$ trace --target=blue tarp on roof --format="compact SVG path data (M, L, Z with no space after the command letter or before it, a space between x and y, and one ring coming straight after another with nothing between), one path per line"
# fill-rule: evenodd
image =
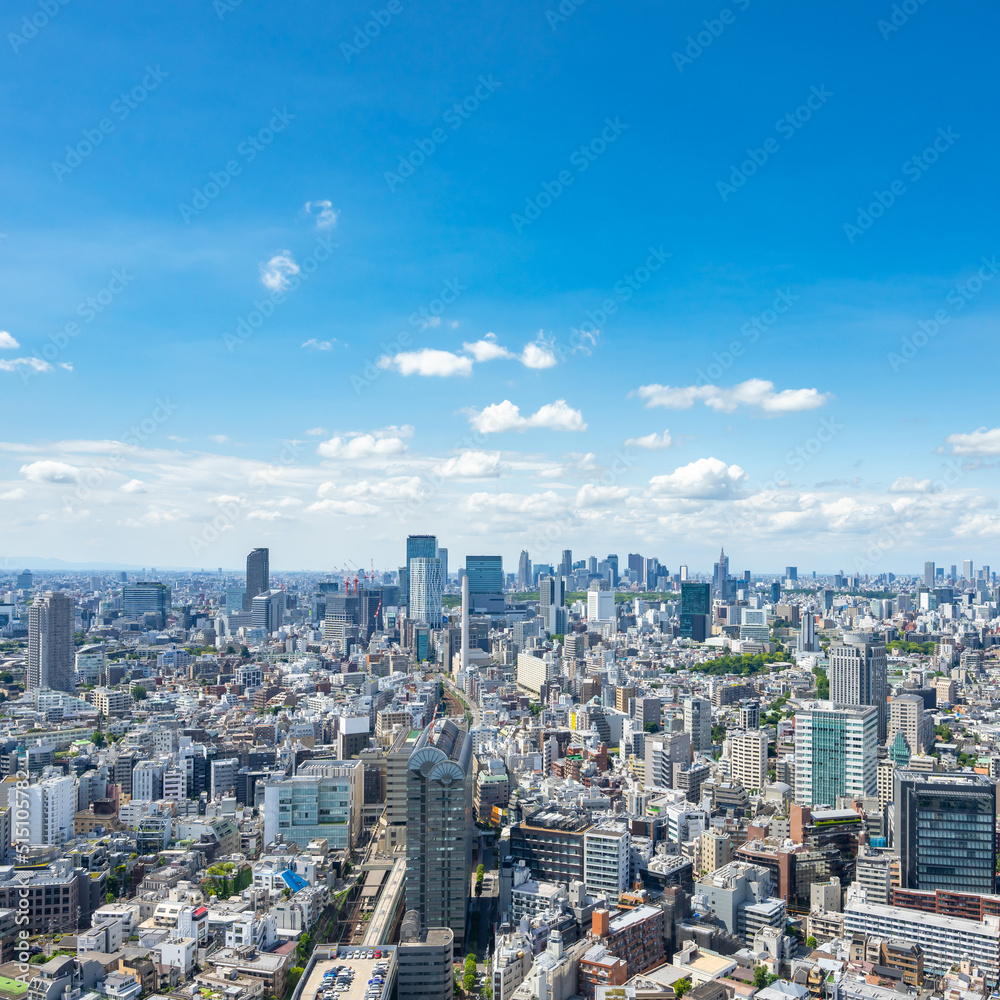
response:
M299 875L290 869L287 869L279 875L291 890L294 893L308 886L308 882Z

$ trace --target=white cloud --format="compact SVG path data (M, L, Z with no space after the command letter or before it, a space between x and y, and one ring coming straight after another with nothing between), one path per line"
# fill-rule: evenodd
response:
M293 258L290 251L284 250L276 254L265 264L260 265L261 281L265 288L273 292L284 292L290 287L290 277L300 274L300 268Z
M24 499L27 495L26 491L21 488L16 488L0 494L0 500L14 501Z
M688 409L696 402L700 401L713 410L724 412L732 412L742 405L757 408L768 414L778 414L811 410L823 405L833 397L814 388L788 389L776 393L773 382L761 379L749 379L730 388L724 388L712 385L679 387L656 384L641 386L636 392L646 408L661 407L672 409Z
M301 348L308 348L319 351L331 351L333 346L337 341L335 337L333 340L327 340L321 341L315 338L311 338L301 344Z
M379 508L372 504L354 500L336 500L329 499L318 501L305 508L308 513L328 513L351 516L372 516L379 513Z
M429 348L424 348L418 351L399 353L395 357L383 356L378 363L380 368L397 370L404 376L415 374L427 377L469 376L472 372L473 364L472 358L455 354L451 352Z
M646 450L662 450L668 448L672 445L672 439L669 430L664 430L662 434L658 434L655 432L640 437L630 438L624 442L626 447L634 447Z
M533 369L546 369L554 366L559 362L550 344L543 339L541 334L537 340L526 345L522 352L520 360L524 366Z
M323 482L317 489L317 496L321 498L337 499L346 495L355 500L392 501L409 498L420 494L421 488L421 480L419 476L404 477L391 477L378 481L362 480L353 484L346 484L342 482Z
M39 358L31 357L22 357L9 360L0 359L0 371L14 372L21 368L25 368L40 373L49 372L53 370L51 364Z
M349 460L359 460L371 458L382 458L402 454L407 447L403 439L412 436L413 428L409 424L401 427L392 426L368 433L352 432L333 437L317 446L317 453L326 458Z
M121 485L120 490L123 492L131 494L136 494L147 493L148 489L144 483L138 479L132 479Z
M470 426L481 433L500 433L513 430L520 431L535 428L541 428L560 431L585 431L587 426L580 411L573 409L562 399L543 406L531 416L525 417L520 414L519 407L507 399L500 403L490 405L480 412L471 411L470 416Z
M333 209L331 200L321 200L319 201L305 203L305 211L307 215L315 215L317 229L326 229L333 228L339 219L340 211Z
M321 436L328 433L327 429L323 427L319 426L307 430L305 433L309 436Z
M933 492L933 484L931 478L919 479L909 476L903 476L895 479L889 487L889 492L894 493L926 493Z
M950 445L954 454L971 456L980 455L995 455L1000 454L1000 427L991 429L981 427L970 433L957 433L949 435L946 439L946 443Z
M78 482L81 477L81 470L74 466L61 462L50 460L42 460L21 466L20 473L30 481L38 483L71 483Z
M711 457L698 460L676 469L671 473L653 477L650 481L650 488L653 495L692 499L722 499L734 496L747 478L747 474L738 465L728 465L723 461Z
M476 362L485 362L500 359L509 359L515 356L508 349L498 344L496 334L488 333L480 340L473 343L463 343L463 350L467 353L472 355Z
M8 332L4 331L0 331L0 349L16 349L20 346L18 341Z
M218 444L224 444L229 443L229 439L228 435L220 434L215 435L210 435L208 439Z
M59 367L67 371L74 371L74 365L69 362L59 362Z
M471 479L494 478L500 475L500 454L481 451L469 450L434 467L434 473L441 477L449 479Z
M631 494L627 487L603 486L591 484L586 484L578 489L575 501L576 507L587 508L592 508L615 504L625 499Z

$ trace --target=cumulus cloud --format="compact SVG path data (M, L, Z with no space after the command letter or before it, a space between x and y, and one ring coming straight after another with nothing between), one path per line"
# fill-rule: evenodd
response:
M319 426L306 430L306 435L311 436L321 436L328 433L327 429L321 426Z
M537 340L526 345L522 352L520 359L524 366L531 369L546 369L555 366L558 362L556 355L551 345L540 336Z
M373 504L355 500L338 500L329 499L316 502L304 509L309 513L324 513L353 516L372 516L379 513L379 508Z
M687 409L699 401L715 411L731 412L742 406L758 408L765 413L774 415L816 409L833 397L828 393L820 393L816 388L788 389L776 392L772 381L760 379L749 379L730 388L725 388L712 385L679 387L657 384L641 385L635 394L643 401L646 408L661 407L671 409Z
M0 349L16 349L20 346L18 341L8 332L4 331L0 331Z
M957 433L949 435L946 439L946 444L950 445L953 453L957 455L979 456L1000 454L1000 427L991 429L981 427L970 433Z
M331 351L334 344L338 342L335 338L332 340L325 340L321 341L315 338L311 338L302 343L301 347L311 349L318 351Z
M484 363L497 360L516 360L527 368L539 370L555 366L559 361L552 345L540 334L537 340L526 345L519 354L500 344L495 334L488 333L478 341L463 342L461 353L440 349L424 348L418 351L402 352L394 356L383 356L378 363L382 369L393 369L404 375L414 374L429 377L469 376L475 363ZM436 317L426 324L432 327L440 322Z
M403 439L412 436L413 428L407 424L402 427L392 426L368 433L352 432L335 436L317 446L317 453L323 457L344 460L360 460L372 458L383 458L401 454L408 449Z
M889 487L889 492L894 493L926 493L933 492L933 484L931 479L927 478L923 479L919 479L909 476L902 476L895 479Z
M718 459L711 457L698 460L676 469L671 473L653 477L650 481L650 490L654 495L690 499L722 499L733 497L748 478L743 469L736 465L729 465Z
M321 498L337 499L347 494L354 500L394 501L419 495L421 488L421 480L419 476L403 477L391 477L377 481L364 480L348 486L341 482L323 482L317 489L317 496Z
M384 356L377 362L381 369L393 369L405 376L416 374L427 377L449 377L454 375L471 376L474 359L447 351L429 348L424 348L417 351L403 352L392 357Z
M496 334L488 333L481 340L471 343L467 342L463 344L463 349L466 353L471 354L476 362L484 362L501 359L509 359L515 356L508 349L498 344Z
M333 209L331 200L320 200L305 203L305 214L315 217L317 229L329 229L334 227L339 219L340 211Z
M672 443L672 439L669 430L664 430L661 435L655 432L640 437L630 438L625 441L625 446L630 447L634 447L646 450L662 450L670 447Z
M24 499L27 495L26 491L21 488L16 488L0 494L0 500L13 501Z
M72 483L79 482L81 477L81 469L63 462L51 460L41 460L21 466L20 473L29 481L39 483Z
M284 292L290 287L290 278L300 273L300 268L288 250L282 250L264 264L260 264L261 281L265 288L272 292Z
M52 365L42 359L34 357L22 357L8 360L0 359L0 371L14 372L20 369L27 369L39 373L49 372L53 370Z
M434 467L435 474L443 478L452 479L471 479L494 478L500 475L500 454L481 451L469 450Z
M591 484L586 484L578 489L575 500L576 506L582 508L595 508L617 503L625 499L631 494L627 487L606 486Z
M139 494L148 492L147 486L140 479L132 479L121 485L120 490L123 492L131 494Z
M588 429L580 411L569 407L565 400L560 400L544 405L532 415L526 417L521 415L519 407L508 400L488 406L480 412L472 411L470 415L470 425L479 433L500 433L513 430L521 432L529 429L540 428L559 431L579 432Z

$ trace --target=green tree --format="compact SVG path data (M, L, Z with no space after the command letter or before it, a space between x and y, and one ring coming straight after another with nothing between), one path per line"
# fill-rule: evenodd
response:
M131 688L131 694L134 701L141 701L147 699L147 689L141 685L137 685Z
M818 943L816 937L811 935L807 938L805 943L807 947L811 949L815 949Z
M763 989L775 982L779 977L768 972L765 966L760 965L755 968L753 983L754 989Z
M691 989L691 981L689 977L685 977L676 981L673 985L675 996L677 1000L681 1000L685 993Z
M827 671L819 667L813 668L813 673L816 679L816 688L817 698L821 700L829 700L829 681Z
M99 749L103 748L106 744L106 739L103 733L97 730L92 736L90 741Z
M286 979L286 982L288 995L291 995L299 981L304 971L303 966L294 966L289 969Z
M659 730L659 725L653 721L649 721L644 724L643 728L644 732L649 733L657 733Z

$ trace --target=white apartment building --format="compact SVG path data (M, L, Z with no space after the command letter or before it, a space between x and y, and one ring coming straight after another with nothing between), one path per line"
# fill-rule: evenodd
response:
M590 828L584 835L584 883L589 894L596 895L605 894L613 901L617 900L621 893L627 890L630 883L631 837L627 828L616 826Z
M767 772L767 735L759 730L735 732L729 739L730 749L730 775L732 780L742 785L748 791L761 790L766 786Z

